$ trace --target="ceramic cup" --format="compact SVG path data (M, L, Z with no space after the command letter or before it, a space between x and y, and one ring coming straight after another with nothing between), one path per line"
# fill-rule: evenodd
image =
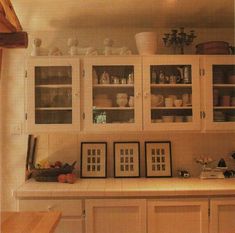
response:
M175 116L175 122L183 122L183 118L185 117L181 116Z
M164 122L173 122L174 120L174 116L162 116L163 123Z
M173 98L165 98L165 107L173 107Z
M178 99L174 100L174 106L177 107L181 107L183 103L183 100L181 99Z

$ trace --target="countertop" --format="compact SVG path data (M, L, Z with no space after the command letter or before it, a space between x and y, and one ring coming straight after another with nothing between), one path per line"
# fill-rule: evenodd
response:
M184 196L231 196L235 195L235 178L223 179L211 179L189 178L116 178L108 178L104 179L78 179L74 184L53 182L37 182L32 179L27 181L14 192L15 197L19 199L26 198L34 198L36 197L41 198L46 197L50 198L59 197L63 198L68 197L73 198L92 197L90 198L113 197L111 198L120 197L158 197L165 196L163 197Z
M61 212L55 212L51 211L47 212L41 212L35 211L33 212L2 212L1 215L1 232L4 233L53 233L59 221L61 216Z

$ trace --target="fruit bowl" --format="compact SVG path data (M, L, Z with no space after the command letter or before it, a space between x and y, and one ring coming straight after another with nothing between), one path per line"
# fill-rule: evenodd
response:
M73 169L74 171L75 161L72 165L66 164L65 166L56 168L36 168L32 169L32 179L33 177L36 181L47 182L45 181L52 182L57 181L57 177L61 174L65 174L72 173Z

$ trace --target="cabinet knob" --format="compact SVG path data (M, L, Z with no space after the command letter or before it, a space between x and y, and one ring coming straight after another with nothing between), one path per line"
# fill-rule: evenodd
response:
M149 95L149 93L147 92L146 93L145 91L144 96L146 99Z
M141 96L141 93L139 92L137 92L136 95L137 98Z

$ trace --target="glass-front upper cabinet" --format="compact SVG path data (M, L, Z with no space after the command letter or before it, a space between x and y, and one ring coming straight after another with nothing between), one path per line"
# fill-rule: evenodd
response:
M235 131L235 56L231 55L222 55L218 56L203 56L203 61L205 81L205 94L204 92L205 100L205 109L206 115L205 117L206 129L213 130L231 130Z
M44 57L42 58L31 58L28 63L28 91L27 89L28 97L27 99L28 103L27 115L28 125L28 131L48 131L79 130L80 103L79 90L79 61L70 58Z
M133 130L142 130L142 100L141 69L141 58L138 56L109 56L105 57L96 57L84 58L84 88L83 86L84 94L84 114L85 130L111 130L114 132L120 130L130 131Z
M149 130L200 130L200 86L199 63L198 56L179 55L179 56L160 55L158 56L149 56L143 57L143 103L144 129Z

